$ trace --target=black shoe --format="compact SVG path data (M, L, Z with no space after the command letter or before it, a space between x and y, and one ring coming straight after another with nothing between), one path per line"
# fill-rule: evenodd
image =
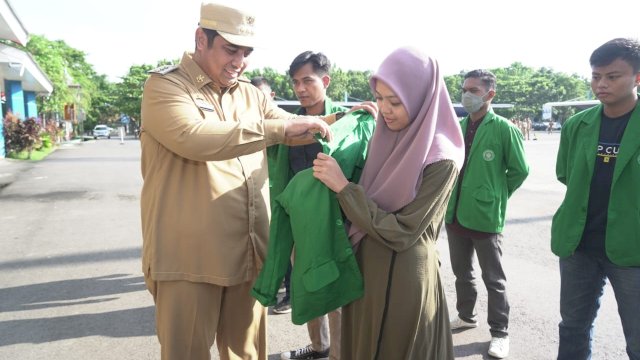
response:
M279 302L274 306L273 311L276 314L284 314L292 312L291 308L290 299L285 298Z
M308 346L298 349L281 353L281 360L296 359L328 359L329 355L329 348L322 352L315 351L310 343Z

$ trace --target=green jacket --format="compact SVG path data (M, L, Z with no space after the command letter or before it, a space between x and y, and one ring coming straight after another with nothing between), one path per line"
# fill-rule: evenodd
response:
M273 208L273 203L275 199L285 188L290 180L294 175L289 165L289 146L282 144L267 147L267 153L269 176L269 182L271 201L271 208ZM333 104L329 98L325 98L325 115L346 111L348 110L347 108ZM304 109L302 108L298 108L295 114L302 114Z
M507 200L524 181L528 175L529 167L526 161L523 146L523 137L519 129L506 119L496 114L490 110L478 128L470 149L461 184L457 182L450 198L445 218L445 222L449 224L453 222L455 213L459 224L469 229L491 233L501 233L504 227ZM470 121L470 117L466 116L460 123L464 135Z
M566 185L566 193L563 201L553 218L551 230L551 247L553 252L560 257L567 257L573 254L581 240L586 220L591 180L593 176L601 122L602 104L579 113L567 120L562 129L560 144L557 157L556 172L558 180ZM630 119L623 136L615 165L610 193L605 242L606 253L610 261L620 266L640 266L640 103L638 103Z
M343 223L343 216L335 193L314 177L312 168L297 173L274 202L267 256L263 267L252 289L252 295L265 306L274 305L279 287L287 269L295 242L295 254L291 276L292 323L302 324L347 304L363 295L362 278ZM330 154L337 160L346 177L353 182L357 182L364 166L368 142L375 126L375 120L367 112L359 111L345 116L331 126L334 139L331 143L323 143L323 152Z

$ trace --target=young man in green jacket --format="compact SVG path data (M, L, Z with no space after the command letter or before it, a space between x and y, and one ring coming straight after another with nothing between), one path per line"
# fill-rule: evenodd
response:
M579 113L567 120L562 129L556 167L557 179L567 186L565 198L553 218L551 233L551 250L559 256L561 281L560 310L562 320L559 325L559 360L591 359L592 331L606 278L614 291L627 345L626 350L630 360L640 359L640 240L640 106L637 93L640 82L640 43L636 40L618 38L605 43L594 51L589 59L592 70L591 89L602 104Z
M506 277L501 263L502 251L502 232L504 225L507 200L527 177L529 168L525 159L522 134L519 129L508 120L493 113L490 104L496 93L496 76L487 70L475 70L466 74L462 88L462 105L469 114L461 122L462 131L465 136L465 161L450 199L445 218L452 269L456 278L457 316L451 323L451 330L477 327L477 314L475 308L477 292L473 270L473 256L475 251L482 271L482 277L488 293L488 321L492 338L488 354L501 359L509 355L508 327L509 305L506 293Z
M343 107L333 105L330 99L325 95L331 79L329 73L332 65L324 53L315 53L311 51L305 51L297 56L291 64L288 73L292 80L293 89L301 105L296 113L300 115L326 115L349 110ZM335 360L339 356L340 348L340 308L328 314L312 320L307 323L311 344L302 348L281 353L281 359L321 359L330 358ZM269 154L271 163L289 163L286 170L277 169L270 164L270 171L283 171L288 172L288 176L278 176L279 179L285 179L285 181L270 181L270 192L272 200L282 192L291 178L297 173L312 166L317 154L322 152L322 146L319 142L307 145L297 146L290 146L280 145ZM285 298L283 302L276 305L274 311L284 312L283 309L290 309L290 299ZM287 287L290 280L286 279Z

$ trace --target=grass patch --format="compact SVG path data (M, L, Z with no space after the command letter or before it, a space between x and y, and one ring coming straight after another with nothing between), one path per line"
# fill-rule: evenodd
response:
M28 151L23 151L19 153L15 153L11 152L7 154L8 159L9 158L20 160L39 161L43 159L55 150L55 147L43 147L38 150L32 150L31 155L30 159Z

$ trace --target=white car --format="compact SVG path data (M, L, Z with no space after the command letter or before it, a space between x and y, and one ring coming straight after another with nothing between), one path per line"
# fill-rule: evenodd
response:
M105 137L110 140L110 128L105 125L96 125L93 130L93 136L95 140L99 137Z

